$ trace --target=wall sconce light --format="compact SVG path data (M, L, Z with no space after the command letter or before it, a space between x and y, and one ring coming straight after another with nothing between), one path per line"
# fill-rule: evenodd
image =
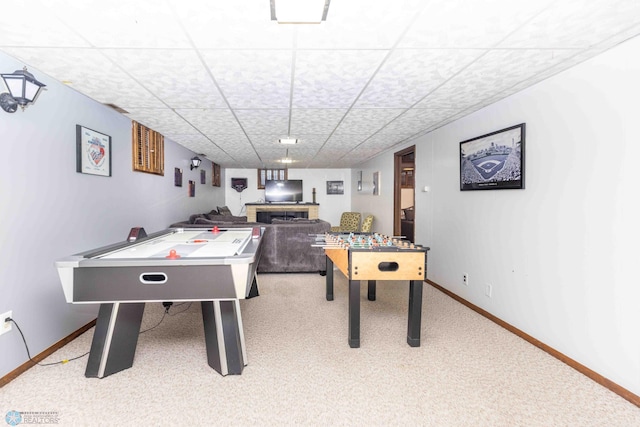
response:
M21 70L17 70L13 73L1 74L9 93L4 93L0 94L0 107L5 111L9 113L14 113L20 105L23 111L27 105L34 101L42 88L46 85L36 80L32 74L28 72L26 66Z
M191 170L195 169L199 167L201 163L201 159L198 157L196 156L191 159L191 163L190 168Z

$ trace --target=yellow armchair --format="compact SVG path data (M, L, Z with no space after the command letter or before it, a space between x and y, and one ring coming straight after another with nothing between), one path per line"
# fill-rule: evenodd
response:
M367 215L362 222L361 231L361 232L366 233L371 233L372 231L372 226L374 218L373 215Z
M341 216L340 222L340 226L332 226L331 229L332 232L357 232L360 230L360 226L361 214L358 212L343 212Z

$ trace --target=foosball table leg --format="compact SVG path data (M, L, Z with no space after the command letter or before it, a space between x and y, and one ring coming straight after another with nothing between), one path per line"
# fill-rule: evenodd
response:
M334 280L333 261L326 255L326 275L325 279L326 283L326 301L334 301L334 285L333 278Z
M368 280L368 300L371 301L375 301L376 299L376 280Z
M349 344L351 348L356 348L360 347L360 280L349 280Z
M421 325L422 295L423 293L423 284L422 280L410 280L410 286L409 297L408 316L407 343L412 347L420 347Z

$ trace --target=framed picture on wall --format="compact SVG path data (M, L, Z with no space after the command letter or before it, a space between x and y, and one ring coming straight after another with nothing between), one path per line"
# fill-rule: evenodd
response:
M502 189L524 189L525 122L517 125L471 139L460 142L460 191Z
M182 187L182 169L176 167L174 171L174 185L180 187Z
M202 184L206 184L206 171L203 169L201 169L200 174L200 183Z
M196 184L195 180L189 180L188 183L188 191L189 197L195 197L195 190Z
M330 195L340 195L344 194L344 185L343 181L328 181L326 182L327 188L327 194Z
M107 135L93 130L80 125L76 125L76 156L77 172L110 177L111 175L111 137Z

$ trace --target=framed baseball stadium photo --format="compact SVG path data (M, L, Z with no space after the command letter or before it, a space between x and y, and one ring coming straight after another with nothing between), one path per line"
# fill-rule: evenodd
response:
M471 139L460 142L460 191L502 189L524 189L525 122L517 125Z

